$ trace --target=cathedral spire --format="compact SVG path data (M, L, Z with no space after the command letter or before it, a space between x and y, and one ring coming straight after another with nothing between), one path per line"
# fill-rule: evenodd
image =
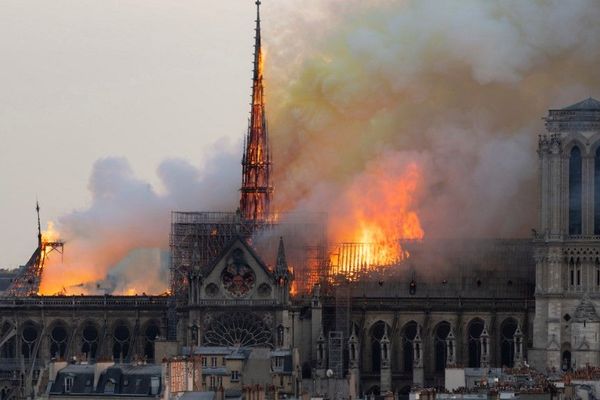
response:
M265 109L263 79L263 57L261 41L260 12L260 0L256 0L257 11L255 39L252 96L251 110L248 131L245 141L244 155L242 159L242 165L243 173L241 190L240 209L243 218L255 224L263 222L268 218L273 190L271 179L271 162Z

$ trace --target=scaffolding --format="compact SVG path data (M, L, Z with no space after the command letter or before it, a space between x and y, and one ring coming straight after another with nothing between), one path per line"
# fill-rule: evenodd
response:
M247 241L257 252L269 268L274 268L280 236L285 241L287 262L294 272L295 285L299 293L304 293L325 277L326 259L326 214L279 214L271 216L260 223L243 219L240 213L228 212L172 212L172 219L170 240L171 254L171 291L175 296L185 295L189 273L193 270L206 271L230 242L238 237Z

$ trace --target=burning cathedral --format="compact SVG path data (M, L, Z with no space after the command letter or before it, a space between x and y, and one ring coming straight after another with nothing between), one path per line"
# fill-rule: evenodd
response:
M62 243L41 240L28 263L9 281L0 302L0 399L114 394L155 396L182 385L163 366L171 360L198 360L198 377L192 372L188 389L221 391L223 398L251 398L248 387L279 395L324 394L329 384L353 396L407 391L412 385L444 386L445 371L452 368L486 369L530 365L540 370L577 368L586 364L600 366L600 240L600 102L591 98L559 110L550 110L545 119L546 132L540 133L538 151L540 174L539 226L530 240L404 240L400 246L411 254L395 267L377 268L377 246L369 243L328 244L326 215L275 213L271 206L274 190L263 82L260 17L257 13L250 122L243 150L240 209L230 212L173 212L170 237L171 257L170 293L162 296L37 296L44 257L51 251L61 251ZM422 275L418 265L437 264L439 272L435 278Z

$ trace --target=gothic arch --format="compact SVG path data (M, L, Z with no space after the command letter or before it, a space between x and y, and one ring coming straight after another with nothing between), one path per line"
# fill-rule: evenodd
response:
M585 148L578 145L573 145L573 146L568 154L568 202L568 235L578 235L582 234L582 227L583 191L583 149Z
M119 318L112 326L111 332L112 338L112 353L114 361L118 362L127 360L130 354L130 346L133 334L129 322Z
M368 333L368 339L366 344L368 347L370 356L370 360L366 360L366 356L365 359L366 367L373 372L379 372L381 367L381 350L380 341L384 335L386 328L389 335L390 329L388 324L382 320L378 320L372 324L369 328Z
M41 328L39 324L31 320L28 320L23 323L19 332L20 337L21 341L21 353L25 359L31 358L34 352L36 346L36 342L40 340L41 332Z
M80 326L80 335L81 341L79 349L81 353L86 360L95 360L97 356L97 353L101 338L100 335L100 330L98 324L91 320L85 320Z
M481 343L480 338L485 326L485 322L480 317L475 317L469 321L466 332L466 336L468 351L468 366L474 368L480 367L481 361Z
M444 372L446 366L447 354L447 344L446 340L450 332L451 328L451 324L447 321L444 320L437 323L433 330L434 354L434 370L436 373L440 373Z
M68 340L70 336L69 326L64 320L58 319L53 321L48 327L47 331L47 338L49 346L49 354L50 358L55 358L63 361L66 355Z
M151 362L155 361L155 348L154 344L157 338L161 336L160 323L157 319L151 319L145 323L142 329L143 344L144 346L143 353L145 359Z
M418 332L419 326L417 322L412 320L404 324L400 331L401 345L401 363L402 371L407 372L412 372L413 370L414 357L413 350L413 342Z
M499 337L500 343L500 354L501 366L504 366L512 368L514 366L515 338L514 336L518 326L518 323L516 319L512 317L508 317L501 322L500 329L500 333Z
M562 150L564 155L568 158L571 152L574 147L579 147L582 157L590 155L587 151L589 149L587 145L588 141L583 135L579 134L575 134L570 140L563 145Z

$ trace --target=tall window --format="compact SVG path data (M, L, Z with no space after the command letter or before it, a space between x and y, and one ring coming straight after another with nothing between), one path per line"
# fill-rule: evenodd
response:
M371 331L371 355L372 359L371 372L379 372L381 369L381 349L380 342L384 335L386 327L384 321L378 321L372 326Z
M474 318L469 324L468 329L468 366L472 368L479 368L481 363L481 355L482 351L481 346L481 335L484 329L484 321L478 318Z
M569 163L569 235L580 235L582 232L582 161L580 147L575 146L571 151Z
M595 155L594 172L594 234L600 235L600 146L596 151Z
M435 372L444 372L446 367L447 355L447 339L451 328L449 322L443 321L436 327L434 339Z

